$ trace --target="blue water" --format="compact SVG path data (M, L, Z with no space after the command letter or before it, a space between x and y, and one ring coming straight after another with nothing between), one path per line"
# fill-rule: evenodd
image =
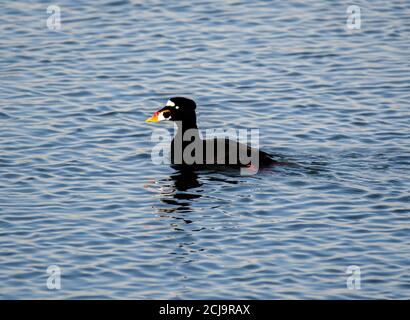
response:
M0 23L0 298L26 299L97 298L168 299L248 299L410 298L410 3L406 1L357 1L362 13L361 30L346 29L346 7L352 3L341 1L58 1L61 8L61 31L47 29L47 1L2 1ZM259 128L261 148L298 165L270 168L254 176L242 176L232 172L211 172L181 173L167 165L154 165L151 160L151 133L157 128L173 129L169 123L148 124L143 121L173 96L188 96L197 101L200 128ZM61 267L61 290L49 290L46 284L50 264ZM346 269L353 265L361 269L361 289L348 290Z

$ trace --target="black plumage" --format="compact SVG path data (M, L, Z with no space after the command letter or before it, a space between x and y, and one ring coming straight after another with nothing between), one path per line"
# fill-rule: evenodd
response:
M230 139L224 138L201 139L197 125L196 108L196 104L193 100L181 97L174 97L169 100L166 106L155 113L147 122L156 122L166 120L175 121L177 125L177 132L171 143L171 163L187 166L213 166L218 165L234 167L247 167L251 166L258 167L277 163L268 153L267 153Z

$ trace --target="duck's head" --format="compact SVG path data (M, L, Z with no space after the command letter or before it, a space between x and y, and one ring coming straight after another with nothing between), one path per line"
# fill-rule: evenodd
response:
M196 107L196 103L192 100L187 98L181 97L174 97L169 99L164 107L156 112L151 117L146 120L146 122L158 122L167 120L172 121L191 122L196 123L196 115L195 111Z

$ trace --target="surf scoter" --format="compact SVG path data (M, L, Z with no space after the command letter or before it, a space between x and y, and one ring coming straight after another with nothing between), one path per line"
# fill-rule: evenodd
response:
M260 150L235 141L224 138L202 139L201 140L197 125L196 116L196 104L193 100L182 97L172 97L163 108L154 113L154 115L147 119L146 122L174 121L177 125L177 132L171 144L171 163L187 166L222 165L232 167L250 167L257 168L261 166L272 164L276 162L269 154Z

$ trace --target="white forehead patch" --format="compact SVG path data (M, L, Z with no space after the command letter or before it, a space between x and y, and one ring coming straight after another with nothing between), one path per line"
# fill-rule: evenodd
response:
M168 100L166 104L166 106L170 107L174 107L175 105L175 103L170 100Z

